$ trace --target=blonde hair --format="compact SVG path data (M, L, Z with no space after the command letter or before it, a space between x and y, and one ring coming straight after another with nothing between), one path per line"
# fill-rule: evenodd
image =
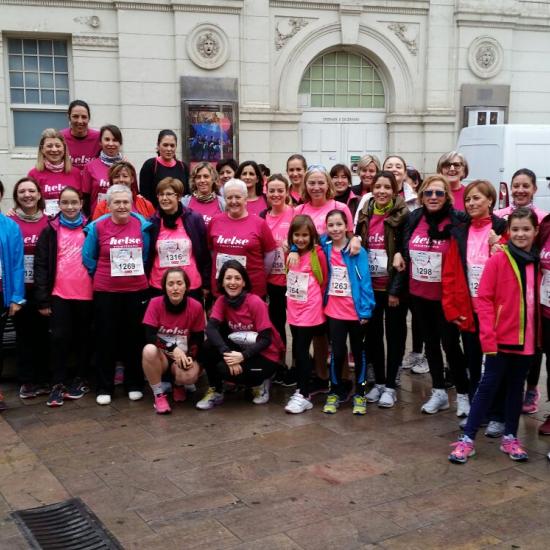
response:
M370 154L364 154L366 155L362 156L358 163L357 168L359 170L367 167L372 163L374 163L376 167L378 172L381 171L381 164L379 159L376 155Z
M212 191L217 193L218 187L219 175L215 168L208 162L199 162L193 169L191 173L191 191L196 191L195 179L198 174L198 172L206 168L210 174L212 181Z
M54 138L59 140L62 142L64 150L64 155L63 159L64 165L64 173L70 173L72 169L71 159L67 153L67 147L66 142L64 138L56 129L52 128L48 128L42 131L41 137L38 148L36 167L38 171L45 171L45 158L42 152L42 148L46 139L50 138Z
M327 170L323 167L319 165L314 165L309 167L304 177L303 186L301 192L301 198L304 203L311 202L311 198L307 191L307 182L314 172L318 172L324 175L327 183L327 189L326 198L327 200L335 197L336 191L330 175Z
M417 199L420 204L422 203L424 192L429 185L434 182L442 182L443 184L446 197L446 201L452 205L454 204L454 198L452 192L450 183L448 179L444 176L439 174L427 177L420 186L418 190L418 195Z

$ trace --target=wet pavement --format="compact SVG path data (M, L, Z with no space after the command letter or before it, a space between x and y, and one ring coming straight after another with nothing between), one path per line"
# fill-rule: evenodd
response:
M545 457L550 448L550 436L539 436L537 430L550 408L545 401L537 414L521 418L520 435L531 456L528 463L515 463L499 451L499 441L478 435L476 456L463 466L448 463L449 444L459 434L455 408L429 417L420 413L420 406L429 394L429 376L404 373L396 407L386 410L370 404L366 417L354 417L348 402L333 417L322 413L323 396L314 397L315 409L300 415L287 415L282 408L292 390L275 386L270 403L259 406L244 401L242 393L227 395L225 404L207 412L193 408L198 396L173 407L172 415L156 416L149 392L141 402L129 402L120 389L110 406L97 406L92 395L53 410L45 406L46 397L20 401L14 383L1 383L9 408L0 417L0 549L28 548L9 516L10 511L58 502L73 496L81 497L125 548L230 549L350 549L503 548L548 549L550 537L550 463Z

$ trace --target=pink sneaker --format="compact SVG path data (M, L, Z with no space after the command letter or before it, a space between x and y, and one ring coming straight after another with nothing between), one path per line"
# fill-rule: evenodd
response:
M454 449L448 457L449 461L462 464L467 462L468 458L475 455L474 442L469 438L462 436L459 440L451 445Z
M518 438L512 435L504 436L501 441L500 450L508 455L512 460L517 461L524 461L528 460L528 454L522 447L520 442Z
M526 390L523 404L522 409L522 413L527 414L535 414L538 410L538 406L540 399L540 393L537 387L531 390L530 389Z
M173 387L173 391L172 395L174 403L175 402L183 402L186 400L187 396L185 387L183 386L174 385Z
M154 407L156 410L157 414L167 414L171 413L171 409L166 394L155 395L155 400Z

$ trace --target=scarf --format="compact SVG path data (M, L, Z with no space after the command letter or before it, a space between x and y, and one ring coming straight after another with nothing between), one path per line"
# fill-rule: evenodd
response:
M394 202L392 198L389 203L384 207L380 208L381 207L378 207L376 202L374 202L373 209L373 213L377 215L384 215L392 209L394 205Z
M477 229L481 228L488 225L492 224L492 219L490 215L488 217L480 218L471 218L471 226Z
M84 218L81 212L80 212L77 217L73 220L68 219L63 213L59 213L59 223L64 227L70 229L76 229L84 225Z
M443 220L449 216L452 206L448 201L441 209L436 212L430 213L423 205L423 210L424 216L429 227L428 230L428 234L430 241L430 245L433 240L446 240L450 238L450 230L452 227L452 223L445 225L442 230L439 230L439 225Z
M178 314L182 313L185 309L187 305L187 295L184 295L181 301L177 304L173 304L170 300L167 294L163 294L163 299L164 305L167 311L172 314Z
M183 208L180 202L178 202L178 207L176 212L171 214L167 213L161 209L159 209L159 214L162 221L164 225L167 229L177 229L177 221L183 214Z
M121 153L116 154L118 155L113 156L109 156L103 151L101 151L99 157L102 162L108 166L111 166L117 162L122 160L123 158Z
M238 309L244 302L245 299L248 294L248 291L244 290L238 296L232 297L231 297L227 295L224 296L225 303L230 307L234 309Z
M27 214L21 209L18 206L14 211L18 218L26 222L37 222L41 220L44 215L43 211L39 209L33 214Z
M198 202L203 203L209 203L213 201L217 198L217 196L215 192L211 192L210 194L206 195L201 195L197 192L199 191L193 191L192 195Z
M60 173L64 171L65 167L65 162L63 161L57 164L53 164L46 160L44 160L44 164L46 169L51 172L58 173Z

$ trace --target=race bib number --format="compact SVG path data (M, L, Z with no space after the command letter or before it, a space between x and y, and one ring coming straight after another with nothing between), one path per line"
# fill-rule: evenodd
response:
M222 266L227 261L232 260L236 260L244 267L246 267L246 256L240 255L233 255L222 253L218 253L216 257L216 271L215 278L217 279Z
M309 275L306 273L302 273L290 271L287 275L287 289L286 296L294 300L302 302L306 302L308 297L308 291Z
M540 303L546 307L550 307L550 270L544 269L542 271L542 278L540 290Z
M58 199L46 199L45 202L45 214L49 217L53 217L57 215L60 210L59 205Z
M439 252L415 251L410 251L410 254L412 262L411 270L412 278L418 281L427 282L441 282L442 264L442 254Z
M34 283L34 255L24 255L24 280L25 284L30 284Z
M111 276L115 277L130 276L139 276L144 274L144 268L141 248L110 248L111 272Z
M329 295L341 297L351 297L351 286L348 272L347 267L343 266L333 266L332 269L330 282Z
M477 297L480 280L484 269L484 265L471 264L473 265L468 265L468 278L469 290L472 297Z
M368 253L369 257L369 269L371 277L375 278L384 277L388 277L387 265L388 261L388 257L385 249L369 249Z
M176 266L186 266L190 264L190 241L187 239L178 239L176 240L165 240L157 241L157 245L159 258L159 264L161 268L166 268Z
M282 248L277 248L276 251L275 258L271 272L272 275L283 275L286 273L284 259L284 253Z

